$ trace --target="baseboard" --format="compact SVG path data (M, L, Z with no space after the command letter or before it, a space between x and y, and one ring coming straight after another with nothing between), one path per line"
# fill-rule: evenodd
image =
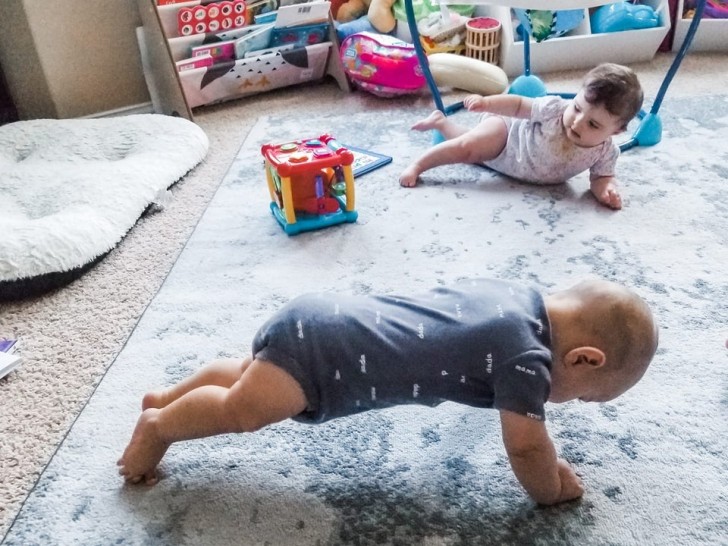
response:
M120 116L129 115L154 113L153 107L151 102L148 102L139 104L106 111L79 117L84 118L99 118Z
M0 104L0 126L5 124L14 122L19 120L18 114L16 109L11 106L5 106Z

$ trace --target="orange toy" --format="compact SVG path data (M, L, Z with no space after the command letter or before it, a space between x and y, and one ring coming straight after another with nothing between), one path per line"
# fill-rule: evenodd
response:
M327 133L315 139L293 141L280 144L264 144L261 151L265 159L265 167L268 186L271 197L271 212L287 234L291 235L304 231L319 229L345 222L355 222L358 215L355 209L354 179L352 170L353 154Z

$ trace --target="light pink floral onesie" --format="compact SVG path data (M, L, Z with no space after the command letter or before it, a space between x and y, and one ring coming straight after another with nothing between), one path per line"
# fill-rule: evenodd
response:
M510 177L537 184L551 184L562 183L580 173L589 170L591 178L615 175L615 165L620 152L618 147L611 138L597 146L586 148L578 146L567 138L562 121L563 114L570 101L557 96L547 96L534 99L531 118L525 119L503 117L509 129L506 147L495 159L485 162L486 166Z

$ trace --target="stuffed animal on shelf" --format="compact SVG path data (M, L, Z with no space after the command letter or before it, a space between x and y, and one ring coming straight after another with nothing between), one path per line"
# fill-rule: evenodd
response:
M362 32L374 32L382 34L391 34L403 41L412 43L412 37L409 31L404 5L404 0L350 0L338 8L336 19L337 33L340 41L353 33ZM415 14L415 20L418 22L434 12L440 13L440 6L437 0L413 0L413 10ZM461 15L470 16L474 10L474 5L453 5L449 9Z
M370 2L370 0L350 0L345 2L341 2L338 7L335 14L335 20L341 23L347 23L355 20L367 14Z
M435 14L439 17L446 9L454 18L461 16L469 18L473 15L475 9L475 5L457 4L442 6L438 0L412 0L412 4L415 20L418 24L422 21ZM395 18L398 22L396 36L403 41L412 42L412 36L409 29L404 0L395 0L392 10Z
M344 0L330 0L330 10L333 20L337 20L338 15L338 11L341 5L345 4L347 2Z
M359 32L375 32L381 34L390 34L395 30L396 22L392 9L395 0L350 0L338 7L336 18L336 26L339 39L343 40L347 36Z
M513 9L515 15L528 34L529 34L538 42L551 38L558 37L574 29L579 26L584 18L584 10L580 9L574 10L565 10L553 11L547 10Z

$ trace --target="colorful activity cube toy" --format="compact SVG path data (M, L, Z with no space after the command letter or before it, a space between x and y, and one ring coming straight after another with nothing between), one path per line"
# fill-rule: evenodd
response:
M355 194L352 167L354 156L352 152L337 142L332 136L325 134L315 139L293 141L280 144L264 144L261 151L265 159L266 176L271 199L270 209L273 215L288 235L319 229L346 222L355 222L358 215L355 209Z

